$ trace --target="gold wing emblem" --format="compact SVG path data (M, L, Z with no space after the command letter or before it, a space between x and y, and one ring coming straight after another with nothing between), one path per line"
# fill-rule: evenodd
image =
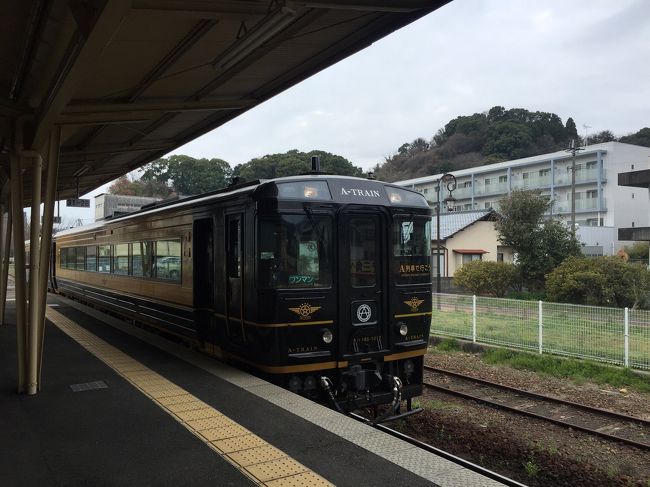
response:
M419 307L424 301L423 299L419 299L413 296L410 300L406 301L403 303L411 307L411 312L417 312Z
M287 308L291 311L295 313L299 316L301 320L310 320L312 315L322 307L314 307L307 303L302 303L299 307L295 308Z

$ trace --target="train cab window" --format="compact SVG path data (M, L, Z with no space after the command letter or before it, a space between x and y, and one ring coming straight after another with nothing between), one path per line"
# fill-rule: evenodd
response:
M156 278L176 281L180 281L181 271L181 246L180 241L176 240L155 241L155 264L154 269Z
M143 242L136 242L132 243L132 260L131 265L132 271L132 275L138 277L152 277L153 246L154 242L148 241Z
M99 245L98 248L98 272L106 273L110 273L111 257L110 259L111 253L111 245Z
M113 259L112 272L116 274L124 275L128 275L129 259L129 244L118 244L113 246Z
M84 270L85 268L86 252L86 248L84 247L77 247L76 250L76 262L75 266L74 266L76 270Z
M364 217L355 217L350 220L350 278L352 287L371 287L376 285L377 277L377 269L379 264L377 261L377 220Z
M97 246L90 246L86 248L86 265L85 270L88 271L93 271L93 272L97 271Z
M288 288L327 287L331 286L332 274L332 223L329 217L307 214L299 215L288 214L277 217L261 219L259 223L258 246L257 254L258 260L258 285L262 288Z
M394 260L396 268L395 273L398 277L398 282L402 284L421 283L431 282L431 268L430 264L431 254L431 219L427 217L417 217L407 216L395 218L392 231L392 240Z

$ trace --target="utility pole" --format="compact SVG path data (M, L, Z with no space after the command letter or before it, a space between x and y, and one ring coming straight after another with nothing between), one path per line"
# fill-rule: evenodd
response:
M571 229L575 237L576 230L575 217L575 188L576 180L575 182L576 162L576 153L584 148L576 147L575 140L576 139L572 139L570 148L565 151L572 153L572 160L571 171L572 175L571 182Z

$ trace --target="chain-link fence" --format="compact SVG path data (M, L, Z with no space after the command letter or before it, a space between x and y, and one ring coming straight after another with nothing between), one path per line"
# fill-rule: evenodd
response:
M480 343L486 343L547 353L592 359L642 369L650 369L650 311L642 310L622 309L506 299L434 293L431 334L461 338Z

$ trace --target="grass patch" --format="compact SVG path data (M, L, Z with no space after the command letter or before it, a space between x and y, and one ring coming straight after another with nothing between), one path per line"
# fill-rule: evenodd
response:
M633 388L642 392L650 392L650 379L639 375L627 369L609 366L586 360L568 359L545 355L535 355L528 353L504 349L488 349L482 355L483 360L488 363L496 365L505 365L522 370L528 370L561 378L568 378L577 382L590 381L599 384L607 384L617 388Z
M461 409L460 406L444 401L438 400L425 400L420 402L419 406L426 410L433 411L450 411L457 410Z
M438 344L434 346L434 350L449 352L450 351L460 351L461 347L460 343L456 340L451 338L446 338L442 340Z

